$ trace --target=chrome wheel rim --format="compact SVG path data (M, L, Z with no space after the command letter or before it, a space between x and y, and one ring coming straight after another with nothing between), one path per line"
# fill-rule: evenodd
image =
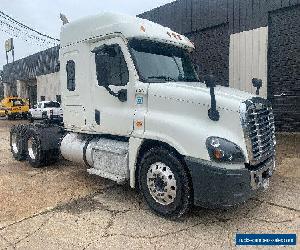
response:
M11 140L13 152L17 154L19 152L17 144L17 134L15 133L12 134L12 139Z
M33 138L32 137L28 139L28 154L30 158L34 160L35 158L36 160L37 151L36 144Z
M149 169L147 175L147 184L149 191L151 195L155 201L162 205L168 205L175 201L177 188L176 181L174 174L171 170L166 164L159 162L152 164Z

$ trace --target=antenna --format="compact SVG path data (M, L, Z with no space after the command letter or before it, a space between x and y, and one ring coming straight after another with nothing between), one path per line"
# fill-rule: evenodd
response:
M60 13L60 19L62 20L63 24L64 25L69 23L69 21L67 17L65 17L67 16L62 13Z

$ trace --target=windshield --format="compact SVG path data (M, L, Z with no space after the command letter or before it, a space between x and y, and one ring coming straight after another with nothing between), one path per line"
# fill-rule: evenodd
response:
M9 100L11 101L13 106L24 106L25 104L22 99L13 99Z
M199 80L187 51L179 47L175 46L152 41L132 39L130 42L130 46L131 50L141 81L146 82L167 82L171 81L178 82L198 82Z
M44 108L59 108L60 106L60 104L56 102L47 102L49 103L44 103Z

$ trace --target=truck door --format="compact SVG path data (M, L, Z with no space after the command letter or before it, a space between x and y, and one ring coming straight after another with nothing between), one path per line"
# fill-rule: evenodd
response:
M94 130L100 133L106 133L114 135L127 136L133 131L134 102L135 96L134 84L136 81L136 76L132 60L131 59L130 54L122 38L113 38L111 39L95 43L91 48L91 73L92 91L91 96L93 100L92 103L92 117L91 117Z

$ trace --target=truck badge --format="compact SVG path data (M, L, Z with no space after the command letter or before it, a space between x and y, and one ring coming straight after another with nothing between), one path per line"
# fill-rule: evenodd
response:
M142 105L143 103L143 97L137 97L136 102L138 105Z

